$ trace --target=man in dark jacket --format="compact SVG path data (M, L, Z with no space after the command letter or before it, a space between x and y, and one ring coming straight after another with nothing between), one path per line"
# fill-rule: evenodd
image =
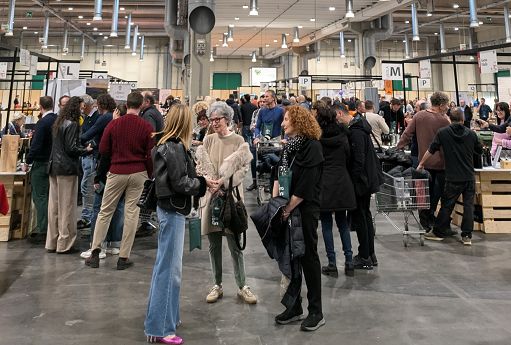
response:
M142 106L142 110L139 115L150 124L153 128L154 132L159 132L163 130L164 123L162 114L158 110L155 106L155 99L151 92L148 91L143 93L144 101Z
M352 220L352 226L356 231L359 242L358 253L353 259L354 269L372 269L372 267L377 265L377 261L374 250L374 230L370 208L371 194L379 190L380 180L378 173L381 169L375 153L370 135L372 130L370 125L359 112L352 118L348 113L344 113L337 117L345 124L349 126L350 133L351 153L351 159L350 174L354 185L357 202L357 209L351 212Z
M250 129L251 122L252 120L252 116L255 110L257 110L257 106L256 106L250 102L250 94L245 94L243 97L243 103L240 109L241 113L242 136L244 137L245 141L251 144L252 142L252 132Z
M391 131L395 133L399 133L403 131L405 127L404 119L404 115L402 107L400 100L393 98L389 105L384 105L379 111L383 111L385 120Z
M469 105L467 105L464 99L460 99L460 108L463 110L464 114L464 125L468 128L470 128L470 124L473 116L473 114L472 110Z
M239 105L235 102L235 99L233 94L230 94L228 100L227 98L226 102L234 111L233 121L237 126L242 121L241 118L241 113Z
M30 234L29 241L36 243L44 243L46 237L48 222L49 177L47 171L49 158L51 153L52 143L52 127L57 117L52 111L54 105L53 100L50 96L45 96L40 98L40 105L42 118L37 122L29 153L27 157L26 164L32 164L31 175L32 198L37 212L36 229Z
M450 112L451 125L443 128L438 131L429 149L425 154L418 166L418 170L423 169L425 162L436 152L443 148L445 159L445 185L441 199L441 208L435 222L432 232L425 235L427 239L440 241L449 236L449 232L452 212L459 196L463 194L463 202L464 208L461 229L462 230L461 237L464 245L471 245L471 240L473 228L473 223L475 184L473 159L475 154L482 155L482 146L476 134L464 126L464 113L461 108L457 108Z

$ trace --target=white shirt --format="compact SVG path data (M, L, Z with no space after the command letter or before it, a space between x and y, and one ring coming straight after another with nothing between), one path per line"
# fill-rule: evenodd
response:
M385 121L383 117L377 114L370 112L366 112L365 115L366 119L371 126L373 135L371 135L371 139L375 147L382 145L382 141L381 137L382 133L389 134L389 128ZM377 142L374 139L376 138Z

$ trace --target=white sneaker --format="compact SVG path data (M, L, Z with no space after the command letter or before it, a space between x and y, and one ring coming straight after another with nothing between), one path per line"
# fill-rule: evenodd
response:
M86 259L90 257L92 252L92 249L90 249L86 251L81 253L80 256L82 258ZM99 255L100 260L101 259L105 259L106 257L106 251L103 249L102 249Z
M120 249L115 247L110 247L106 249L106 253L112 255L119 255Z
M257 302L257 297L251 292L250 287L246 286L245 286L237 292L239 298L240 297L245 303L250 304L256 304Z
M210 291L206 299L207 303L213 303L217 302L217 300L223 297L223 291L222 286L216 285L214 285L214 286Z

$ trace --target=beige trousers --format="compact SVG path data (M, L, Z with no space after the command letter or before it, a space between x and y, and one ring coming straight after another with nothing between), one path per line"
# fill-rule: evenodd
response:
M143 190L145 180L149 179L146 171L127 175L121 175L108 173L100 211L95 225L95 229L92 244L92 249L100 248L106 237L110 223L120 198L125 193L124 225L119 257L122 258L129 258L135 235L137 228L140 209L137 205Z
M49 250L55 250L58 252L63 252L72 248L75 242L77 235L77 202L76 198L78 191L78 176L50 176L49 198L48 207L48 228L45 248Z

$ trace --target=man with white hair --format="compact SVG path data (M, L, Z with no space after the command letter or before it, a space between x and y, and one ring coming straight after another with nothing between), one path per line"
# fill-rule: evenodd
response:
M96 160L91 150L87 155L81 157L81 164L83 172L83 176L81 181L82 207L81 217L77 223L77 228L82 229L90 227L90 224L93 212L94 194L94 180L96 164ZM81 97L84 103L84 109L82 115L84 120L81 129L82 133L86 132L94 125L98 118L99 114L94 99L89 95L86 94ZM89 143L81 143L85 145ZM95 143L96 145L100 143Z

